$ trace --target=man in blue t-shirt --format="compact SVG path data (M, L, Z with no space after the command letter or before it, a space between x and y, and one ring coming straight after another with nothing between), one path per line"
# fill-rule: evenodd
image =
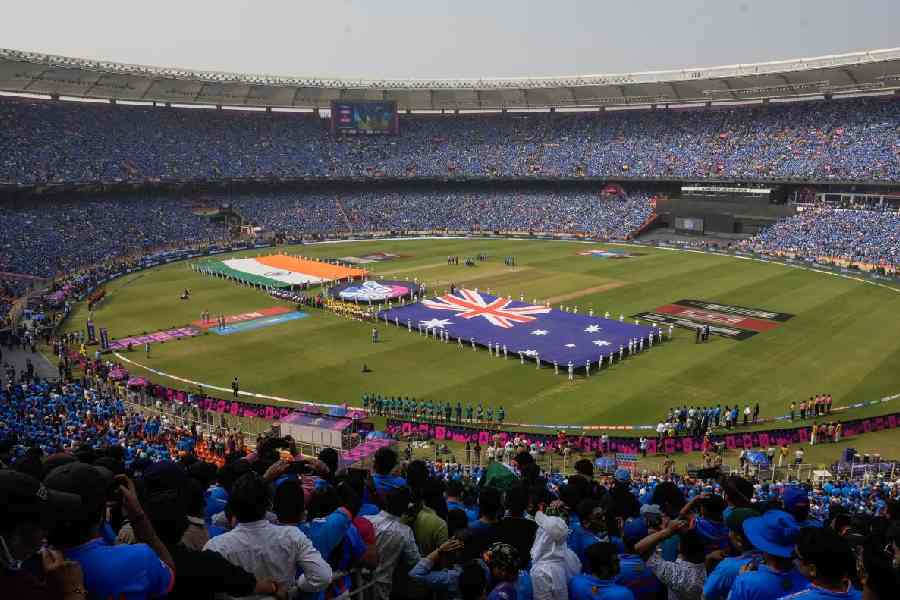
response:
M648 568L641 557L634 552L634 545L649 534L649 530L643 517L637 517L626 520L623 529L623 537L626 553L619 554L619 575L614 579L616 583L629 589L633 594L636 600L656 600L663 589L662 584Z
M596 543L609 542L615 545L618 552L623 552L625 548L620 539L609 535L608 531L607 514L602 502L596 499L588 498L579 502L576 510L580 524L572 527L568 539L568 546L578 557L582 565L586 564L585 553L588 547Z
M85 588L91 598L114 598L118 600L139 600L164 596L171 592L175 581L174 564L170 554L157 536L138 501L133 482L123 475L116 478L124 509L140 543L131 545L109 546L100 535L105 510L106 492L113 484L108 472L84 463L75 462L57 467L45 477L46 488L78 495L82 502L81 508L51 530L48 539L52 545L62 550L66 558L80 563L84 574Z
M404 478L391 474L398 462L398 455L392 448L388 447L378 449L375 454L373 460L373 468L374 472L372 476L376 492L382 496L393 490L402 488L406 486L406 482Z
M811 581L808 588L788 597L800 600L858 600L862 598L862 592L852 588L850 581L850 572L855 560L854 554L847 540L829 529L810 527L801 530L795 552L797 558L796 562L799 572Z
M730 531L730 539L732 548L737 551L738 555L724 558L708 575L704 585L703 596L705 600L726 600L733 584L739 574L742 567L752 561L761 559L762 555L755 550L743 531L743 522L758 515L757 511L746 508L735 508L731 512L725 521Z
M778 510L770 510L760 517L747 518L743 524L744 532L748 539L762 554L761 563L753 559L747 566L750 570L739 575L735 578L728 600L769 600L792 594L806 588L809 582L794 566L791 558L800 530L795 519L786 512Z
M569 594L569 600L635 600L634 594L627 588L616 583L615 579L619 572L619 561L617 548L612 543L596 543L585 549L585 559L588 573L576 575L570 579L568 584Z

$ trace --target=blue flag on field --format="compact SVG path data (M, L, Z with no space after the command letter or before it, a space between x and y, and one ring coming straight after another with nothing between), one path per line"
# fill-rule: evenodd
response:
M575 367L582 368L588 360L594 363L628 345L630 340L647 339L653 331L652 327L561 311L543 306L533 305L466 289L459 289L454 293L379 312L377 318L405 326L409 323L413 329L436 329L446 331L452 339L484 346L506 346L509 353L515 356L520 352L532 359L539 357L539 361L564 366L571 361Z

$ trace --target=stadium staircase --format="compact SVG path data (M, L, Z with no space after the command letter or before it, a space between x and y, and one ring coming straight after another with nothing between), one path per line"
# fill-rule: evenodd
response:
M659 216L656 211L656 199L655 197L651 199L652 207L653 207L651 212L642 224L632 233L625 239L635 239L652 229Z
M374 455L380 448L392 445L395 441L391 439L374 439L367 440L349 450L346 450L341 453L340 461L342 467L347 467L360 462Z

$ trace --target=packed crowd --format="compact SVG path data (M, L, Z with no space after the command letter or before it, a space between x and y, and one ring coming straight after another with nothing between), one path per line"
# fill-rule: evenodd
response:
M620 468L611 476L597 476L592 461L579 460L572 475L542 472L530 452L521 451L507 464L495 461L476 469L452 468L420 460L402 461L391 447L377 451L371 470L339 468L337 451L325 448L316 459L301 456L290 439L263 436L252 453L233 447L219 468L198 459L194 446L183 445L170 454L161 440L171 432L121 411L121 404L73 385L49 388L39 383L2 391L3 423L0 433L0 540L4 541L0 585L16 599L149 598L213 598L219 595L262 598L335 598L366 585L375 599L549 600L554 599L670 600L802 598L809 599L892 599L900 582L900 487L886 483L832 482L812 489L796 484L755 483L736 476L707 479L637 475ZM157 450L155 454L133 451L138 444Z
M387 193L355 192L342 195L335 193L272 193L229 196L227 200L246 221L295 238L318 234L345 234L365 232L440 230L528 231L581 233L602 238L626 238L645 222L653 209L649 193L641 191L628 196L604 196L596 193L498 192L480 194L452 192L441 193L408 191ZM210 244L228 238L228 230L194 213L191 199L168 196L149 196L101 197L72 202L51 200L24 206L0 206L0 271L18 272L47 277L77 272L87 267L119 268L136 257L159 249ZM214 204L227 199L212 194L203 201Z
M815 209L803 211L764 230L743 244L758 252L794 257L809 257L847 266L854 265L867 270L879 267L894 271L900 266L900 212L888 210Z
M61 372L61 383L49 384L27 374L9 376L0 393L0 534L4 547L0 585L15 598L212 598L217 592L237 596L338 598L349 589L369 584L374 598L426 599L438 594L460 599L651 599L664 593L673 599L798 597L803 598L891 598L898 580L900 486L884 481L835 480L809 488L793 484L754 482L737 477L703 479L673 475L637 475L619 467L612 476L597 476L591 460L577 460L573 476L541 472L540 448L519 444L476 465L400 459L391 447L378 450L371 470L340 469L338 452L325 448L316 459L303 458L290 438L262 437L250 453L234 438L211 454L213 440L197 430L126 408L123 389L110 378L115 365L99 360L83 360L81 381L73 380L69 368Z
M80 270L90 265L107 264L170 246L213 241L224 237L225 232L206 218L193 214L190 200L163 196L136 195L98 198L73 201L61 201L57 198L24 205L0 204L0 271L16 272L48 277Z
M566 233L581 233L605 239L624 239L644 223L652 211L651 193L639 190L626 196L602 196L594 192L577 191L573 192L523 189L516 191L462 192L456 191L381 191L301 195L293 194L248 195L234 200L234 208L251 222L267 227L271 231L292 234L317 234L405 231L482 231Z
M103 105L17 99L5 99L0 105L0 157L0 182L27 185L62 182L132 181L258 177L468 177L577 176L777 178L896 180L900 177L897 122L900 118L900 105L893 99L851 99L730 108L678 110L639 110L573 113L450 115L401 115L399 136L333 137L327 121L311 114L269 113Z

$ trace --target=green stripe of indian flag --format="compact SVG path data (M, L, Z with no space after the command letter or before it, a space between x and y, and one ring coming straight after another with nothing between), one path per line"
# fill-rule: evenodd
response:
M323 282L322 278L317 277L310 275L280 269L263 264L252 258L242 258L222 261L226 266L237 271L258 276L293 285L299 285L305 283L317 284Z

